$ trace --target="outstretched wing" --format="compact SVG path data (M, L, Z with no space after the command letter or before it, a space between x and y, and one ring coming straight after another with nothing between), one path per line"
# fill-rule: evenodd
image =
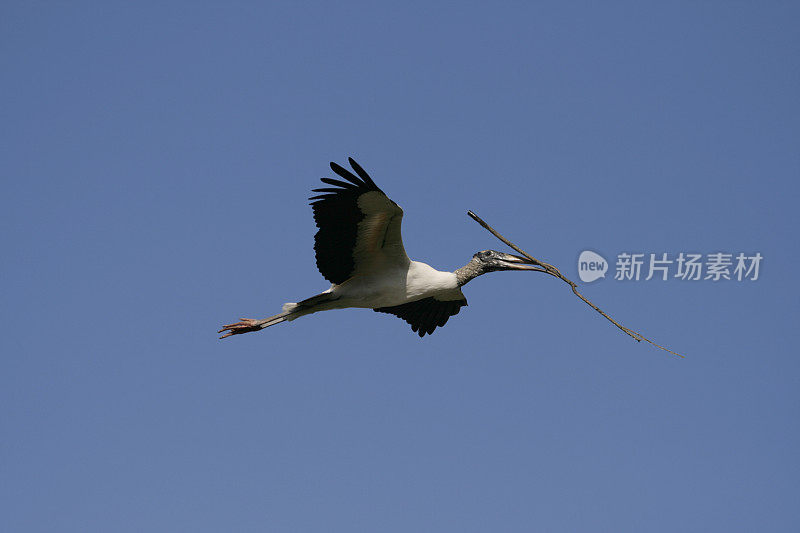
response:
M393 314L410 324L413 331L422 337L426 334L432 334L436 327L444 326L451 316L458 314L462 306L469 305L460 290L453 294L456 299L448 300L440 299L444 296L430 297L392 307L377 308L373 311Z
M410 261L404 249L401 235L402 209L379 189L368 174L350 157L349 162L355 174L333 162L330 163L331 169L345 181L322 177L321 182L333 186L312 190L321 194L310 198L316 225L319 229L315 236L315 251L318 270L331 283L340 284L356 274L375 272L385 268L406 265Z

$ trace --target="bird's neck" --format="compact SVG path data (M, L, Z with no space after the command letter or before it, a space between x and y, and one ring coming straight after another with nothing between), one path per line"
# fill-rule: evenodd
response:
M480 265L471 260L469 263L455 271L458 285L460 287L464 285L476 277L484 273L481 263Z

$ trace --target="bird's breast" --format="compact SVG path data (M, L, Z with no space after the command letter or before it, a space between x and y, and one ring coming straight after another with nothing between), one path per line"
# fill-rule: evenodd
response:
M434 296L439 293L457 288L457 281L454 273L438 271L426 264L412 261L408 268L388 270L383 272L356 276L333 288L333 292L339 296L339 302L348 307L365 307L369 308L390 307L427 297Z

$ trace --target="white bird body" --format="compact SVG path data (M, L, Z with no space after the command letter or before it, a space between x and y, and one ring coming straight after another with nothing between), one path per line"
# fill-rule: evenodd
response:
M355 174L332 162L331 169L346 181L324 178L320 181L334 187L313 189L321 194L311 198L315 221L319 229L315 237L315 252L318 270L333 284L328 290L302 301L284 304L282 313L261 320L247 319L222 327L223 337L254 331L320 311L345 308L370 308L376 311L395 315L408 322L421 337L442 326L467 303L460 287L478 275L495 270L532 270L531 264L527 259L494 251L478 252L468 264L454 272L439 271L424 263L410 260L405 251L401 235L402 209L379 189L364 170L350 157L349 162Z
M366 273L355 275L340 285L334 284L319 296L330 295L331 301L322 302L306 312L296 312L288 321L302 316L324 310L348 308L383 308L396 306L428 297L434 297L441 301L462 300L466 299L459 287L455 272L445 272L437 270L425 263L416 261L409 261L408 266L392 268L375 273ZM298 303L284 303L283 311L294 311Z

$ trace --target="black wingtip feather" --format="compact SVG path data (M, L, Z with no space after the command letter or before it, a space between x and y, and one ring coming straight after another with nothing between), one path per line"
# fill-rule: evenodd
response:
M367 172L350 156L348 159L349 164L358 175L368 186L372 187L377 188L377 187Z
M324 177L320 179L323 183L334 186L352 190L358 189L359 186L351 183L331 178Z
M332 161L330 164L331 169L338 175L356 186L365 186L366 184L355 175L351 172L343 167Z

